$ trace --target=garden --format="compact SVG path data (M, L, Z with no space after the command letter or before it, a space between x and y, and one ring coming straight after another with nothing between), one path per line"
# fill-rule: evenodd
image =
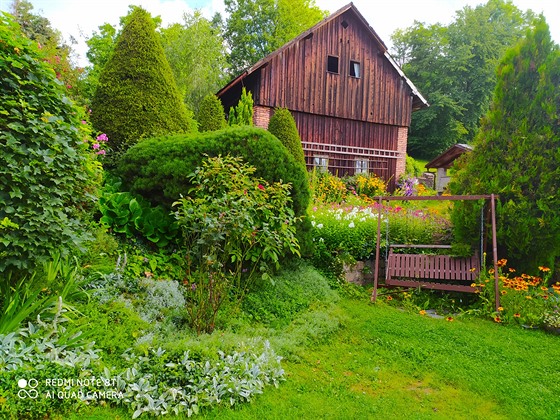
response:
M38 44L22 35L19 26L6 14L1 15L0 163L0 417L10 419L157 418L403 418L558 418L560 301L557 260L558 218L551 185L560 178L538 172L543 185L529 197L521 182L509 189L483 177L472 183L491 150L492 137L478 139L481 152L457 167L451 193L498 193L500 255L483 254L480 272L471 286L477 293L458 293L409 288L380 288L376 302L371 304L372 284L347 282L348 270L361 262L366 279L378 245L385 256L390 244L452 244L451 253L462 256L479 246L481 203L404 201L399 205L379 204L379 196L429 196L435 193L417 181L419 166L411 157L395 191L387 191L387 183L372 173L341 177L317 170L308 172L293 118L288 110L276 110L267 129L252 127L252 93L243 91L239 104L230 110L228 121L216 96L205 96L196 117L182 103L168 67L131 76L122 60L139 63L138 50L152 58L146 64L165 62L157 42L147 42L155 34L152 20L142 8L133 9L88 107L73 102ZM139 76L159 94L144 104L160 104L147 110L137 104ZM501 127L502 115L489 114L485 128L495 134ZM537 140L557 141L557 133L546 128ZM539 92L550 92L544 76L535 81ZM494 280L497 276L500 306L494 307ZM143 49L128 49L131 39L143 41ZM377 245L378 214L382 214L380 241ZM498 259L496 274L490 259Z

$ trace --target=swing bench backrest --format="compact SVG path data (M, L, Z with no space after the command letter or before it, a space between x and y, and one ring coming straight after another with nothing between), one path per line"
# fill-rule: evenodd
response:
M471 286L477 279L480 273L480 260L477 254L470 257L455 257L448 255L420 254L406 254L393 252L397 248L450 249L450 245L390 245L386 270L386 284L390 286L417 287L447 291L474 292L479 289Z

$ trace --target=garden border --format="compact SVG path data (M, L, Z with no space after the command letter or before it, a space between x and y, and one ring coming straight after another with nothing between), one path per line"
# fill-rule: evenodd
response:
M498 277L497 254L496 223L495 201L498 196L494 194L489 195L463 195L429 196L383 196L375 197L379 204L376 249L376 254L374 274L374 285L371 298L371 302L375 302L377 298L377 294L379 271L380 245L382 211L383 207L383 201L422 201L426 200L439 201L455 201L490 200L490 206L492 230L492 242L494 274L495 302L496 312L500 306L499 297L499 284ZM440 290L447 290L444 285ZM421 282L416 283L421 287ZM448 289L453 291L453 286ZM445 285L445 283L440 284Z

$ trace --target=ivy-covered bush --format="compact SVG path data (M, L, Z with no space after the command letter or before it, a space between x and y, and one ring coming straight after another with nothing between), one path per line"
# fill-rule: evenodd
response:
M198 125L199 132L216 131L225 128L227 125L223 106L220 100L214 94L209 94L203 98L199 106L199 110L197 119Z
M117 173L123 180L123 188L135 194L139 194L156 205L160 204L169 209L174 201L187 194L193 185L189 177L201 163L205 157L212 157L229 155L242 157L244 162L256 168L254 175L270 183L281 182L291 184L291 207L297 217L306 215L310 197L306 168L292 156L279 140L264 129L253 127L236 127L223 130L193 135L176 135L144 140L130 149L122 158L117 168ZM298 239L304 251L309 238L309 221L303 220L298 226Z
M275 110L274 114L269 121L268 130L274 135L283 143L296 159L298 161L305 165L305 159L300 137L296 125L295 121L289 110L285 108L280 108Z
M93 154L88 149L88 140L81 109L75 106L66 95L66 90L57 79L55 73L45 61L37 45L23 36L18 25L5 13L0 18L0 146L2 151L0 155L0 272L9 269L30 269L56 249L69 250L79 246L84 241L83 227L80 219L84 211L92 207L98 179L99 167Z
M92 111L91 120L96 129L107 134L112 143L113 160L142 138L171 133L182 133L196 131L196 123L182 101L169 65L155 30L153 20L147 11L137 6L131 14L116 42L113 54L103 69L91 106Z

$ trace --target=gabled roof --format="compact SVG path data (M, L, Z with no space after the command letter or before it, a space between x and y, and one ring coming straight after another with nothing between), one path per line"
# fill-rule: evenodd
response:
M442 168L449 169L452 165L455 160L464 153L472 151L473 147L469 145L465 144L455 144L430 162L425 165L426 169L437 168Z
M382 53L389 62L406 82L411 89L414 96L413 105L413 110L417 110L429 106L428 102L420 93L413 83L406 76L402 70L389 54L385 44L352 2L337 11L327 17L312 27L256 63L234 79L218 92L217 95L220 96L225 93L231 88L251 74L267 64L277 55L281 53L288 48L311 34L324 25L348 11L352 11L361 22L379 46Z

